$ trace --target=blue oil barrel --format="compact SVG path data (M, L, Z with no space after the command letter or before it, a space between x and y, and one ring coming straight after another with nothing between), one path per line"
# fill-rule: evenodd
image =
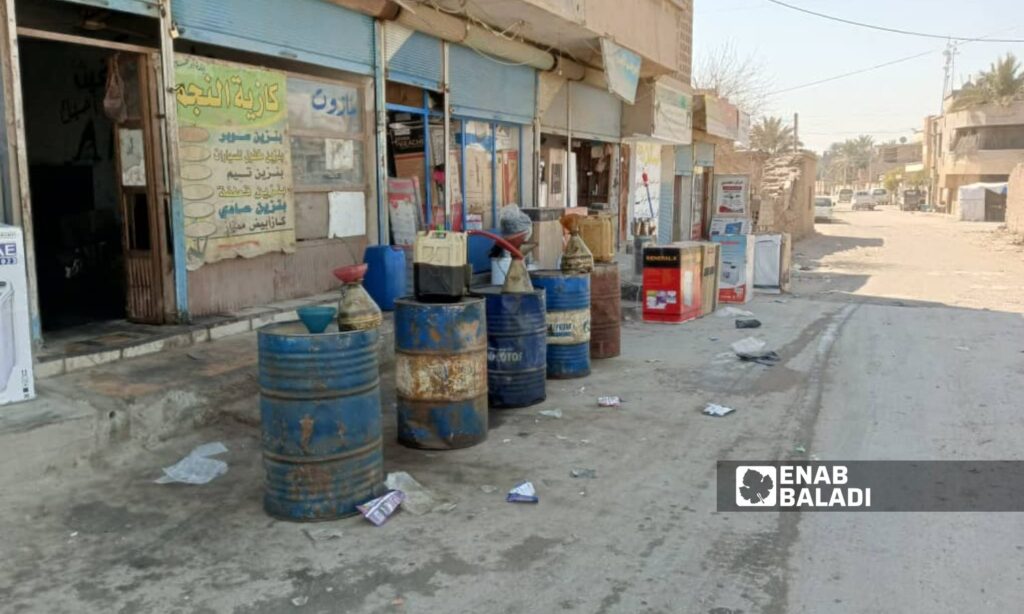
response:
M453 303L424 303L411 298L396 300L395 320L397 416L399 442L410 447L428 449L449 449L469 447L485 440L488 428L487 383L487 332L484 299L464 297Z
M260 405L265 483L264 508L271 516L298 521L328 520L357 513L355 506L383 493L381 414L377 347L379 342L379 329L339 332L335 326L320 334L309 334L300 322L267 326L258 333Z
M366 290L381 309L387 311L393 310L395 300L407 294L405 275L406 263L406 255L401 247L384 245L366 247L364 261L368 266L363 285Z
M531 279L534 287L544 289L546 294L547 352L547 377L555 379L567 379L588 376L590 371L590 273L565 273L553 270L531 271Z
M546 399L546 351L545 290L536 290L531 293L501 293L501 286L487 286L473 289L473 294L484 298L486 305L487 331L487 377L489 406L495 408L514 408L530 406Z

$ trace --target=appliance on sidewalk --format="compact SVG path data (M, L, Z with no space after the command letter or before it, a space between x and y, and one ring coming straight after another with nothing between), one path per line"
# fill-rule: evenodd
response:
M723 303L747 303L753 298L753 286L755 251L754 235L714 235L711 240L721 246L721 266L719 292L719 301Z
M767 293L776 294L789 291L790 281L791 251L791 242L789 233L780 234L761 234L755 235L755 249L754 286L757 291Z
M703 249L698 242L665 246L647 247L643 250L643 303L642 316L644 321L655 322L680 323L701 317L702 307L701 289Z
M0 224L0 404L4 404L31 399L35 397L31 348L32 344L28 303L26 269L23 234L20 228Z

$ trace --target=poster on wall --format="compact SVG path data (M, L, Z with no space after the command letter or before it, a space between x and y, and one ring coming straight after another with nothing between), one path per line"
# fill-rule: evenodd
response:
M634 150L634 160L635 176L633 190L633 219L658 219L659 199L661 180L661 151L662 145L653 143L636 143Z
M296 246L289 139L287 133L286 78L282 73L188 56L178 56L175 63L176 97L178 108L182 190L184 204L187 269L196 270L205 264L236 257L249 258L272 252L293 252Z
M747 216L749 212L749 176L743 175L715 175L714 180L713 199L714 214L724 216Z

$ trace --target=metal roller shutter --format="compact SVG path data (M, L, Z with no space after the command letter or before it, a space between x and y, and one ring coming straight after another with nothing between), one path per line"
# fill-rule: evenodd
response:
M450 85L450 97L454 114L524 124L533 122L536 100L536 71L532 67L512 64L494 59L470 48L451 44L449 53Z
M621 130L622 102L617 96L585 84L573 82L569 85L572 89L570 98L572 118L572 131L574 137L616 141L620 140Z
M365 75L372 75L374 56L374 21L372 17L320 0L178 0L172 3L173 16L184 39L310 63Z
M385 22L384 31L386 62L387 71L386 79L437 91L442 89L442 43L440 39L412 30L394 22Z

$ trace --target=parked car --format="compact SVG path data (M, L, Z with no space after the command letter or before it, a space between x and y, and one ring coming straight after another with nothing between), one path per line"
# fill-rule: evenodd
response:
M854 193L853 189L841 189L838 194L838 203L851 203Z
M903 191L902 199L900 205L900 209L903 211L918 211L920 210L924 200L924 195L922 191L918 189L908 189Z
M827 196L816 196L814 202L814 222L831 222L834 204L831 198Z
M863 190L855 192L852 199L852 208L854 211L863 210L874 210L875 206L875 201L870 191Z
M884 188L875 188L871 193L873 199L876 206L880 206L889 204L889 195L888 191Z

